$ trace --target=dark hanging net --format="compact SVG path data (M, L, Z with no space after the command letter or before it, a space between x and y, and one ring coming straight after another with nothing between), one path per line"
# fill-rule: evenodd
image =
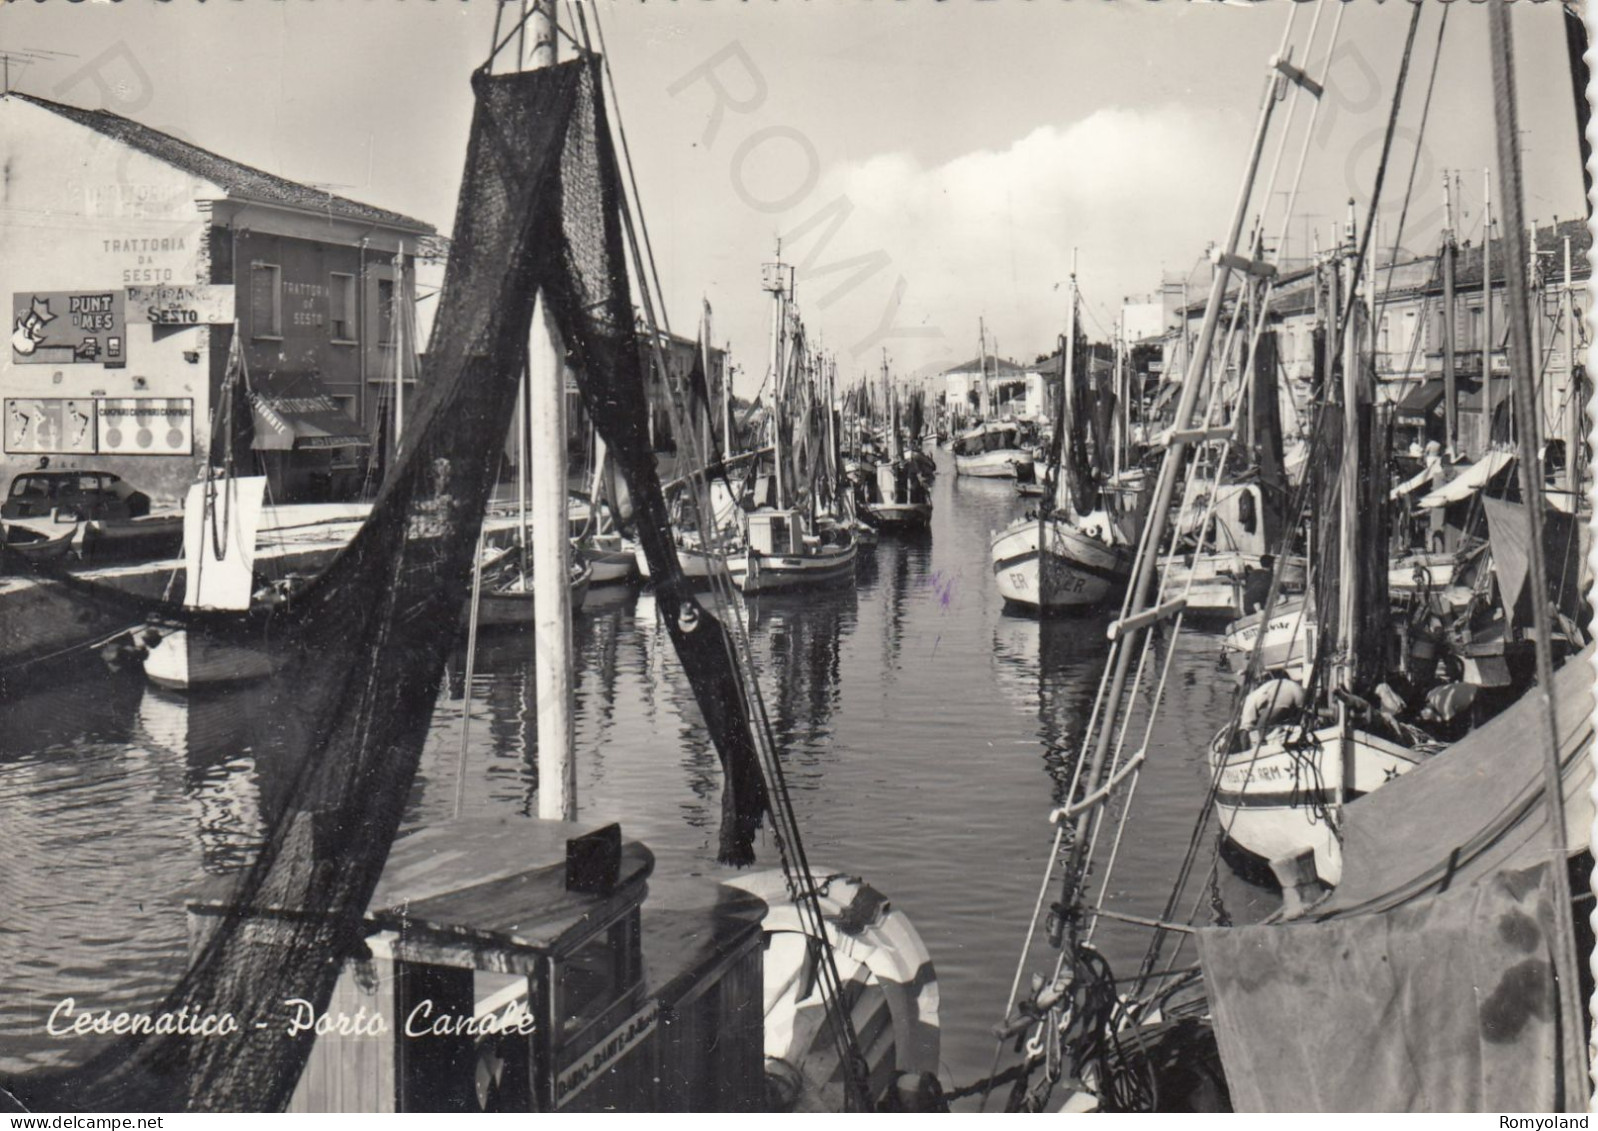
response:
M741 698L726 693L732 677L719 626L700 610L693 616L666 532L665 508L647 441L643 390L617 217L618 182L593 58L526 73L473 76L477 100L446 281L427 358L424 397L406 434L406 454L353 542L299 599L274 644L290 661L268 690L274 716L301 741L283 743L282 789L259 852L178 983L154 1013L235 1017L239 1031L227 1036L153 1034L122 1038L81 1067L5 1080L5 1090L28 1109L53 1111L278 1110L288 1103L310 1051L313 1035L285 1036L281 1002L299 997L325 1009L344 958L359 952L363 917L404 810L470 578L473 550L523 369L535 295L544 292L569 351L587 378L583 393L639 504L643 541L662 586L661 606L727 765L725 848L745 857L764 802L749 740Z

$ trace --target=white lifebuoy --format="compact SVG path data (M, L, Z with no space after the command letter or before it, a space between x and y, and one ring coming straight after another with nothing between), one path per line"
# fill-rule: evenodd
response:
M937 1075L940 1055L939 990L931 957L909 917L861 879L817 870L812 873L829 942L845 986L855 982L880 991L891 1021L892 1045L861 1035L874 1081L887 1072ZM813 973L806 970L805 929L781 871L769 871L736 877L727 883L762 899L769 908L761 924L768 941L765 976L766 1057L801 1072L813 1043L824 1055L831 1052L819 1023L820 995Z

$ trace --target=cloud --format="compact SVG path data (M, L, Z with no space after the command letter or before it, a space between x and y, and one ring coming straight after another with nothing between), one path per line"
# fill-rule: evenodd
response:
M908 283L897 324L929 324L942 330L942 339L886 343L903 369L962 360L975 352L978 316L984 317L1005 353L1023 360L1050 349L1064 325L1072 247L1078 248L1080 287L1106 331L1124 295L1142 296L1158 289L1163 269L1185 271L1209 241L1225 237L1251 123L1178 104L1143 110L1103 108L1069 125L1040 127L1002 149L975 151L929 167L903 151L832 165L806 203L793 211L792 229L824 203L846 197L854 209L817 260L818 265L880 250L892 258L892 268L818 313L813 303L847 276L817 277L806 316L826 327L829 341L857 341L870 334L882 312L872 297L884 276L902 275ZM820 225L784 254L791 261L803 259L820 233Z

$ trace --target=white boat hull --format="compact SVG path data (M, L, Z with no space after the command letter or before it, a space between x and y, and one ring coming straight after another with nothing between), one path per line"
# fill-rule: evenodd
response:
M970 477L1009 479L1029 475L1033 466L1033 457L1021 449L998 449L973 455L956 455L954 459L956 475Z
M1269 736L1255 758L1252 742L1232 754L1211 753L1211 769L1221 774L1214 802L1222 834L1231 845L1266 863L1293 858L1312 850L1316 872L1323 881L1334 886L1341 877L1340 849L1327 814L1342 801L1352 800L1407 772L1424 759L1424 755L1362 731L1343 732L1337 727L1328 727L1289 747Z
M768 555L752 549L732 556L727 562L734 584L746 594L766 593L828 586L853 580L857 548L852 542L846 546L824 546L814 552L801 555Z
M184 630L176 630L167 634L151 646L143 662L145 674L152 684L169 690L190 691L236 686L270 678L283 664L267 647L216 640Z
M677 551L679 564L685 579L691 582L708 584L714 555L702 550L680 546ZM654 579L646 556L641 545L636 545L634 551L634 558L639 577L647 583ZM742 556L735 555L729 559L729 569L734 561Z
M1041 519L1017 523L995 536L991 544L991 557L997 588L1006 602L1025 609L1044 612L1091 608L1117 593L1130 578L1132 555L1127 550L1105 544L1061 522L1048 522L1048 544L1044 549Z
M1313 611L1306 608L1302 599L1279 602L1268 624L1264 625L1264 642L1261 648L1262 672L1302 671L1307 659L1313 655L1316 627ZM1222 654L1231 670L1240 674L1247 669L1262 628L1263 616L1258 612L1232 622L1222 639Z

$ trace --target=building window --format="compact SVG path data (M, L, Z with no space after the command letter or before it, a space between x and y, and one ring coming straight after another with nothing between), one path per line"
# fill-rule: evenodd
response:
M331 336L334 341L355 342L356 336L353 313L355 308L355 277L349 274L331 273L330 278L329 299Z
M332 397L341 412L352 420L359 420L356 403L358 399L354 396L333 394Z
M394 345L394 331L396 319L394 280L380 278L377 282L377 300L378 340L381 345Z
M257 338L281 338L282 322L281 270L278 265L259 262L251 264L251 281L250 302L252 335Z

